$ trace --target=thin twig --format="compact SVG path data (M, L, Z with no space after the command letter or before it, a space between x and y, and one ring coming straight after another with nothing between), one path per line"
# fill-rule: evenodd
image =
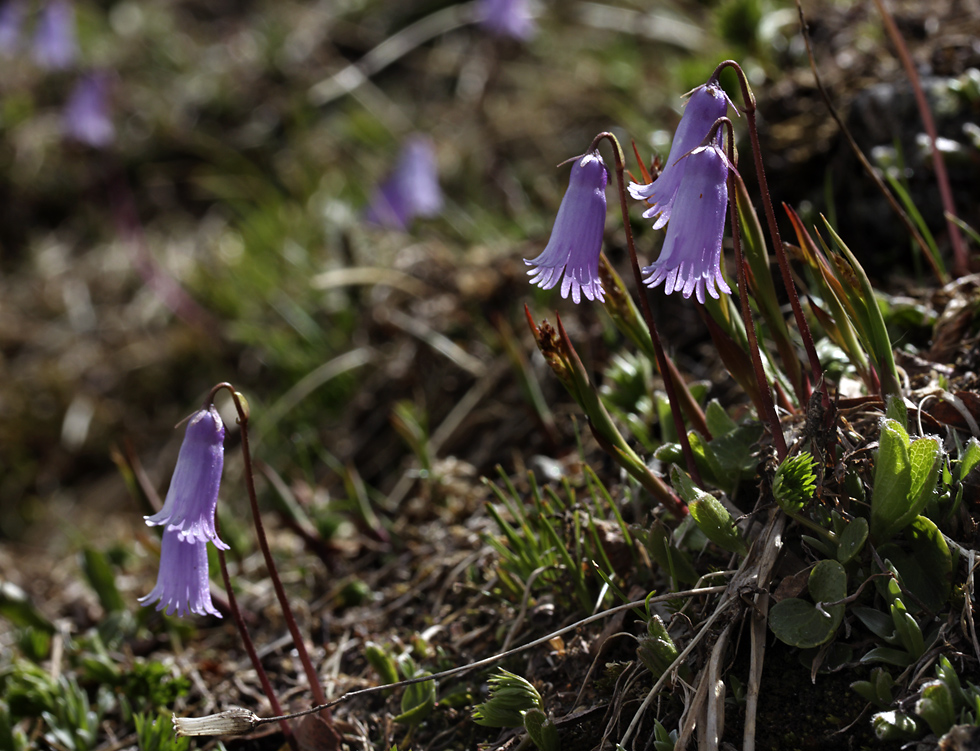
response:
M256 719L251 727L287 719L292 719L331 708L356 697L407 686L431 680L440 681L473 670L489 666L499 661L547 643L553 639L564 634L623 611L680 598L689 598L720 593L726 589L726 585L721 585L670 593L623 604L592 615L521 646L483 659L434 674L348 692L330 701L296 713L280 716Z

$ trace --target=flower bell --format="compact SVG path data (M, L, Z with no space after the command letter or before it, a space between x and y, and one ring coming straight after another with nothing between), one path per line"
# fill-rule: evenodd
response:
M104 74L94 74L83 78L76 84L66 105L63 117L63 131L67 137L96 148L103 148L111 144L115 137L115 129L109 114L108 100L109 96L109 78Z
M686 299L694 292L699 302L704 303L706 290L711 297L718 299L720 290L730 295L731 291L721 272L721 254L725 220L728 204L727 174L730 166L728 159L713 138L711 143L695 148L671 166L683 166L684 176L672 201L673 219L669 224L659 258L651 265L643 269L644 283L653 289L663 281L665 294L679 290Z
M527 40L536 33L536 25L530 13L527 0L479 0L477 10L480 26L491 34L501 37L509 37L519 40Z
M36 63L46 69L63 69L69 67L77 55L77 48L74 11L70 4L62 0L51 0L44 9L38 22L33 43L33 56Z
M442 211L443 197L439 184L435 151L431 139L416 134L406 141L393 174L378 188L365 214L365 218L369 223L385 227L404 230L415 216L434 217Z
M11 57L17 53L22 23L24 14L24 6L22 0L9 0L0 7L0 56Z
M699 146L717 119L726 116L729 102L727 95L716 82L710 82L692 91L675 134L664 169L654 181L648 184L631 183L628 190L634 199L650 202L650 207L643 214L643 218L659 217L653 225L654 229L662 228L669 220L689 162L683 157ZM718 143L722 139L719 132Z
M223 464L223 444L225 429L217 410L211 405L196 412L189 421L179 453L176 466L163 507L159 513L144 517L148 525L166 525L164 539L167 532L175 532L179 541L204 543L211 541L220 549L229 549L227 545L219 539L215 530L214 519Z
M195 539L182 539L176 528L168 527L162 537L160 566L156 586L149 594L138 600L145 607L157 602L156 610L164 610L168 616L174 612L182 618L187 612L202 615L210 614L220 618L221 614L215 609L211 600L208 571L207 544Z
M542 253L534 259L525 259L525 264L534 267L528 273L532 275L531 282L543 289L552 289L562 277L561 296L566 299L571 291L572 302L579 303L582 295L591 300L605 301L598 269L598 261L601 250L606 210L605 190L608 179L607 167L597 149L575 160L571 170L569 187L560 205L550 239Z

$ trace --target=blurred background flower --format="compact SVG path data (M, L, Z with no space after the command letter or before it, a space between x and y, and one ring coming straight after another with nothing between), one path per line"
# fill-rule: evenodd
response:
M75 60L78 54L75 24L75 13L73 7L64 0L51 0L44 6L37 23L32 50L34 60L40 67L53 70L68 68Z
M112 143L115 137L115 129L109 112L110 79L106 73L95 73L84 76L76 83L65 107L63 118L64 133L69 138L96 148L103 148Z
M439 184L435 148L430 138L416 134L408 138L402 148L394 172L376 191L365 214L366 221L384 227L405 230L415 217L433 217L439 214L443 206L443 197Z
M509 37L520 40L527 40L535 35L537 27L531 14L528 0L479 0L478 11L481 26L495 35Z
M0 6L0 55L11 57L18 52L20 41L20 35L24 12L24 6L22 0L8 0Z

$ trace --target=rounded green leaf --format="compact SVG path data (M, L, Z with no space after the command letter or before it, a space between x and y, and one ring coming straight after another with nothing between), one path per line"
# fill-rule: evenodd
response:
M771 630L783 643L802 648L816 647L830 641L840 624L844 613L844 605L826 605L822 604L842 600L846 595L846 573L839 562L825 559L815 566L809 577L809 592L818 605L796 598L789 598L778 603L771 609L769 621Z
M849 522L840 536L838 542L837 558L840 563L846 564L860 553L868 536L869 526L866 519L859 517Z

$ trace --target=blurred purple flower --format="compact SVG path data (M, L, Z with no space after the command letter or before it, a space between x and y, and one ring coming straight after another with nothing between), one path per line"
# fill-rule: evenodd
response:
M648 201L651 205L643 214L644 219L659 216L653 226L655 230L663 227L670 218L675 199L687 168L687 161L683 157L701 144L716 120L726 115L729 102L728 97L716 82L710 82L692 91L675 134L665 167L657 179L648 184L630 183L629 191L633 198ZM719 130L718 141L722 138Z
M164 610L168 616L175 611L182 618L187 612L202 615L210 614L221 618L221 614L213 606L210 594L208 570L207 543L196 540L182 540L176 528L167 528L162 537L160 565L156 586L149 594L138 599L144 607L159 601L156 610Z
M402 149L398 162L393 173L376 191L365 213L365 220L372 224L404 230L415 216L432 217L441 213L443 202L442 192L439 186L435 150L431 139L420 135L415 135L408 138Z
M570 290L573 302L579 303L582 293L589 300L604 301L604 293L598 271L598 258L601 250L606 210L605 188L608 180L607 168L598 151L593 151L576 159L572 167L568 189L561 202L549 242L541 254L532 260L524 259L527 265L536 267L527 272L532 275L531 283L545 289L552 289L564 273L560 296L567 298Z
M24 3L20 0L9 0L0 7L0 55L11 57L16 53L19 45L20 32L24 13Z
M164 540L167 532L175 532L180 541L205 543L210 540L220 549L229 549L218 537L213 525L223 464L223 444L225 429L217 410L211 406L200 410L190 418L179 453L176 466L162 510L151 516L144 517L148 525L166 525ZM189 557L185 550L180 559Z
M75 86L70 96L63 115L63 128L66 136L96 148L107 147L115 138L115 130L109 114L108 102L109 94L109 77L104 74L94 74L82 78Z
M77 53L74 10L70 4L64 0L50 0L42 11L35 33L33 47L33 57L39 66L50 69L66 69L75 60Z
M503 37L509 37L520 40L526 40L532 37L536 32L536 25L530 13L527 0L479 0L477 12L480 26L492 34Z
M649 276L643 282L652 289L664 281L664 293L680 291L686 299L694 293L701 304L705 299L705 288L715 300L719 297L718 289L730 295L731 291L720 270L722 242L728 199L727 179L729 164L727 157L716 143L694 149L671 166L682 166L684 176L673 200L674 217L668 226L663 247L659 257L652 265L643 269L643 274Z

